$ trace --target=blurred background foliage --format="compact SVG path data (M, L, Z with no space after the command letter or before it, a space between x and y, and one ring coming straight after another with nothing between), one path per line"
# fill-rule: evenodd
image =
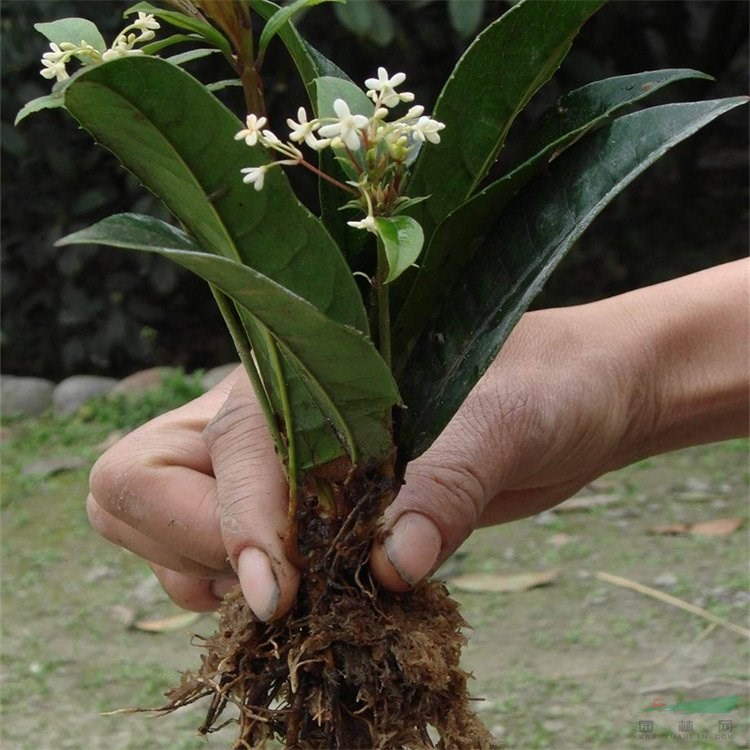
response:
M2 372L60 378L76 372L122 375L153 364L175 364L190 370L233 359L231 345L204 284L159 258L94 247L55 250L54 240L114 212L131 210L166 217L160 203L143 189L60 110L43 112L14 127L12 122L23 103L49 91L49 82L38 76L45 40L32 29L35 22L80 15L95 21L108 39L122 27L121 13L129 4L118 0L5 0L0 7L2 40ZM536 305L563 305L594 299L697 270L747 254L748 200L747 167L747 113L743 109L723 118L665 157L606 210L553 278ZM717 82L686 82L680 91L668 90L662 98L715 98L748 92L748 3L743 0L614 0L587 24L563 67L512 130L497 168L508 165L532 121L564 91L609 76L665 67L691 67L713 74ZM300 26L311 42L359 82L373 74L378 65L407 72L409 87L426 106L433 101L456 60L477 30L510 7L506 0L349 0L348 5L320 5L302 19ZM305 100L279 44L273 45L263 71L271 122L283 122ZM190 71L206 82L228 76L223 62L212 57L198 62ZM305 200L315 206L315 185L292 173ZM221 95L242 116L236 90Z

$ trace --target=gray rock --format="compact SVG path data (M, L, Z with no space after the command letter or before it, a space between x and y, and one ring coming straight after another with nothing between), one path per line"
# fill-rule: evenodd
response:
M205 390L209 390L220 382L235 369L241 364L239 362L235 362L215 367L207 371L202 378L202 385Z
M117 385L118 381L112 378L89 375L74 375L62 381L55 387L52 399L55 413L60 416L68 416L74 414L85 403L91 399L109 392Z
M41 378L4 375L0 379L0 411L3 417L18 416L34 416L42 413L52 405L52 400L55 384L51 381Z
M140 395L156 389L162 385L164 377L176 372L176 368L166 367L154 367L139 371L123 379L111 389L111 394L134 395Z
M662 588L670 589L676 586L678 582L678 578L675 574L669 573L663 573L655 578L653 582L655 586Z

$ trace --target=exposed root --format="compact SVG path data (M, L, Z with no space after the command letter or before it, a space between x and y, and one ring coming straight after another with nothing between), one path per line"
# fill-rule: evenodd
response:
M211 701L201 733L215 732L227 723L220 718L227 705L238 707L239 734L231 750L256 750L272 739L281 740L289 750L488 750L494 746L489 733L469 708L466 673L459 666L465 623L443 585L428 581L407 594L396 594L377 588L368 574L367 559L382 498L382 487L372 481L358 487L355 509L342 524L317 517L314 497L300 514L300 547L308 562L294 610L279 621L267 624L254 622L239 590L229 595L221 607L219 631L205 641L200 670L184 674L180 685L168 693L169 703L161 710L170 711L205 697Z

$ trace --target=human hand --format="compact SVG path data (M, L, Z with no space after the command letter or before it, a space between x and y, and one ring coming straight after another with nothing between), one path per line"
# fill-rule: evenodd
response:
M147 559L170 596L183 607L199 610L215 609L221 595L240 579L245 597L260 620L280 615L292 605L299 575L284 553L286 487L273 446L247 380L241 370L196 401L152 421L127 436L98 461L92 472L88 511L93 525L107 538ZM567 497L598 472L603 459L593 460L606 399L606 388L597 387L602 397L596 400L579 367L559 371L561 350L571 345L554 315L543 322L536 313L522 321L500 359L486 375L434 446L408 467L404 486L385 516L385 525L393 531L372 553L373 572L386 587L405 591L453 552L478 524L503 522L534 513ZM585 415L571 406L582 402L589 407Z
M371 559L374 575L389 589L405 591L445 560L477 526L504 522L531 515L564 500L595 477L647 455L688 445L747 433L747 321L735 313L746 298L746 272L739 263L590 305L527 314L513 332L498 358L437 441L407 468L404 486L386 512L384 541L373 548ZM273 447L245 376L239 372L201 398L136 430L101 458L92 472L89 514L95 527L106 537L149 559L166 590L181 606L201 610L217 607L220 594L240 580L246 600L260 620L281 616L293 603L300 575L284 554L286 488Z

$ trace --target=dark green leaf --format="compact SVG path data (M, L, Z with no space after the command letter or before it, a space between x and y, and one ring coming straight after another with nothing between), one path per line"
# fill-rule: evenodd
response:
M423 148L417 160L409 187L410 196L431 195L431 199L411 213L422 224L427 240L443 218L466 199L484 177L500 151L511 124L533 95L552 75L566 55L575 36L584 22L604 4L605 0L523 0L481 32L459 61L438 98L433 117L446 124L439 145Z
M421 335L404 371L401 388L407 408L399 441L410 458L422 453L443 429L499 351L507 336L561 259L604 207L662 154L722 114L748 101L746 97L694 103L665 105L624 116L573 147L552 163L549 174L539 177L512 200L458 284L446 295L428 329Z
M33 27L51 42L59 45L63 43L71 43L77 46L85 42L101 53L107 49L106 43L95 24L87 19L79 18L67 18L47 23L35 23Z
M321 223L300 204L281 169L275 168L267 176L265 189L258 193L241 182L240 167L267 164L270 158L261 147L251 148L233 138L242 125L204 86L179 68L157 58L135 57L117 60L87 71L66 92L66 106L97 141L108 147L150 189L161 198L193 236L203 250L240 261L310 302L332 319L366 333L367 321L359 292L346 263ZM244 319L275 414L284 423L292 413L300 465L307 466L339 456L343 450L335 434L335 423L328 422L311 393L291 370L283 383L278 379L274 353L265 343L266 335L252 320Z
M704 74L690 69L674 69L620 76L592 83L565 95L544 115L528 140L519 166L475 195L451 213L437 228L426 251L406 300L398 311L393 330L395 356L403 358L431 311L470 262L473 254L510 199L539 171L587 133L607 122L616 114L669 84L691 78L710 78Z
M398 277L417 260L422 249L424 238L421 227L413 218L405 216L394 216L392 217L379 217L375 219L377 231L383 243L384 249L388 264L388 273L384 281L387 285Z
M264 326L271 335L303 384L313 396L318 407L336 426L339 438L352 459L366 461L382 458L391 448L391 437L386 425L390 409L399 402L398 391L388 368L368 338L352 328L333 321L308 302L256 271L232 260L204 253L191 237L180 230L150 217L126 214L108 218L91 227L64 238L57 244L93 243L156 252L169 258L202 277L232 299Z
M366 331L366 318L359 293L342 256L319 221L300 204L281 169L270 170L263 191L257 192L242 182L240 167L265 165L270 160L262 148L250 148L233 138L242 126L235 116L188 73L158 58L134 57L114 61L85 71L65 92L65 106L98 141L114 152L126 167L163 200L205 250L241 261L307 299L332 318Z

